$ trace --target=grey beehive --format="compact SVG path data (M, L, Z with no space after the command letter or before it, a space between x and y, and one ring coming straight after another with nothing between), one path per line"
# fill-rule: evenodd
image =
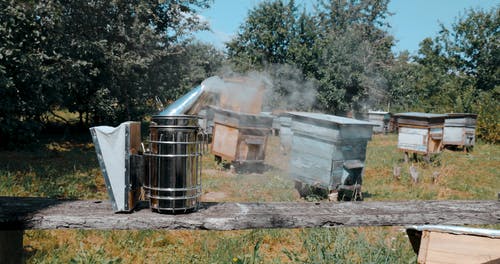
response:
M317 113L291 112L292 119L291 128L293 134L291 152L289 163L291 177L297 182L329 190L352 189L360 190L362 181L367 143L372 137L373 128L376 124L349 118Z

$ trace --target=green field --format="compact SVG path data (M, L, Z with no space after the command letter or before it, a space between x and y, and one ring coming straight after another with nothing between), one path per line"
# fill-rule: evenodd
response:
M235 231L93 231L74 230L26 231L24 241L27 263L291 263L415 263L416 257L402 227L364 227L360 228L331 228L253 230ZM500 146L479 142L471 153L445 150L430 163L418 162L413 163L419 172L419 183L413 183L409 173L409 164L403 163L403 154L396 149L397 135L376 135L368 145L363 191L365 201L397 200L448 200L459 199L494 200L500 190ZM60 141L48 141L30 150L0 152L0 196L34 196L79 199L107 199L104 182L97 162L92 144ZM279 137L270 137L266 159L268 170L261 174L237 174L216 164L210 154L204 157L202 178L203 184L203 201L237 201L241 202L302 201L286 173L287 157L279 151ZM393 176L394 165L402 168L399 179Z

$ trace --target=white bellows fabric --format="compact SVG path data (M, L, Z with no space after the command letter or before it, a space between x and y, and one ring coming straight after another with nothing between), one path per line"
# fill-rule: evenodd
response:
M127 168L126 159L128 152L126 148L126 133L129 122L126 122L117 127L103 126L93 127L95 134L94 144L99 147L98 158L99 158L104 177L108 176L107 184L109 182L108 191L108 195L114 195L109 199L114 199L113 208L116 211L126 211L125 205L126 203L126 166Z

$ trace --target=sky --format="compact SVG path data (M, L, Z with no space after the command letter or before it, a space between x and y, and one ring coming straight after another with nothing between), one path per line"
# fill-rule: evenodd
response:
M412 54L416 54L420 42L427 37L433 37L437 35L440 29L439 24L442 23L449 28L457 17L465 13L465 10L472 8L482 8L488 10L493 7L500 4L500 0L391 0L389 7L389 11L394 14L387 20L392 27L387 30L395 37L396 41L393 51L397 53L404 50L408 50ZM203 11L199 14L209 23L212 30L211 32L203 32L196 34L197 38L205 42L211 43L219 48L224 49L224 43L230 40L238 31L239 26L244 22L247 16L248 12L264 0L215 0L211 8ZM312 9L311 1L305 0L295 0L303 8Z

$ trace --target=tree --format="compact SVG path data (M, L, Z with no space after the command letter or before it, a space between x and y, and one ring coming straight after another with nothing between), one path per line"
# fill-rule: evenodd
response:
M291 63L295 64L300 69L307 78L315 79L319 67L318 63L320 58L321 48L317 43L319 40L318 36L320 32L317 28L316 19L304 10L296 21L294 38L292 38L289 49L291 59Z
M148 86L152 87L156 87L155 95L162 99L166 102L170 102L185 94L189 90L198 85L209 76L217 74L223 64L224 59L224 55L212 45L199 42L194 42L184 46L182 50L177 53L167 55L154 63L151 69L152 76L149 77L149 82Z
M418 96L416 85L419 80L420 76L421 65L418 64L412 61L408 51L403 51L395 59L392 65L385 73L388 87L387 91L387 95L383 104L387 105L387 110L392 112L396 111L400 111L404 112L421 104L418 100L420 99ZM418 110L422 111L422 109L413 109Z
M442 25L439 35L433 39L427 38L421 42L418 56L414 60L421 65L420 76L417 83L417 90L420 100L425 105L425 109L440 112L474 112L479 114L478 121L478 134L485 139L495 142L499 140L498 135L500 131L498 109L500 97L500 42L498 41L500 32L500 5L488 11L470 9L448 29Z
M229 59L239 67L247 71L249 68L262 67L267 64L282 64L290 62L291 57L290 50L290 45L294 39L295 31L296 11L295 2L292 0L287 4L281 0L260 2L257 7L250 11L246 20L241 26L237 36L227 44Z
M320 32L335 32L340 33L345 31L354 25L358 26L362 30L364 37L371 38L375 40L381 37L378 33L383 33L379 29L389 26L385 19L391 14L388 11L388 6L389 0L319 0L316 8L318 11L317 15L321 29Z
M293 0L287 2L280 0L260 2L257 7L250 11L244 24L240 25L240 30L237 36L227 44L229 60L240 70L244 71L253 70L262 70L270 79L272 88L266 96L265 107L273 109L310 110L315 99L316 91L316 81L313 76L316 69L315 62L318 54L314 51L315 33L315 22L305 11L298 17L297 6Z
M160 75L165 76L171 73L154 72L157 63L170 64L165 58L183 53L187 44L191 41L190 34L194 31L207 28L197 15L198 10L209 6L210 0L146 1L124 0L69 1L57 0L46 1L0 1L0 95L3 101L0 107L0 134L3 142L10 139L15 140L16 135L31 140L34 136L34 127L41 127L43 116L57 108L61 107L79 113L81 123L101 123L114 124L129 119L138 119L151 109L152 104L145 103L158 94L165 94L171 89L187 82L185 79L167 86L160 91L151 80ZM25 128L28 133L18 133ZM177 62L176 68L184 62Z
M310 14L304 11L299 16L294 1L285 2L276 0L262 3L250 12L246 21L241 27L237 37L228 44L228 55L230 60L244 70L253 67L269 71L272 76L290 76L283 69L299 69L305 77L304 80L309 80L317 85L306 85L302 89L314 89L314 95L318 85L317 102L316 108L331 113L341 113L367 105L376 105L381 103L386 95L387 82L383 73L393 60L391 49L394 40L381 28L387 24L383 21L388 14L387 9L388 0L340 1L318 1L315 14ZM274 81L275 90L282 97L291 92L280 82ZM275 64L288 64L293 67L268 66ZM311 94L303 90L301 94Z
M473 79L473 85L479 90L484 91L488 91L493 89L500 84L500 5L488 11L470 9L464 17L460 18L453 25L451 31L442 26L441 38L448 38L449 45L445 47L447 51L447 56L454 61L454 66L461 72Z
M207 7L208 0L203 1L99 1L85 2L73 1L61 3L60 38L58 49L61 56L61 62L66 63L64 80L61 86L66 86L68 91L64 106L82 115L92 113L94 123L106 122L106 123L140 118L149 109L144 109L143 105L147 98L152 98L160 92L154 87L149 86L148 77L154 78L158 73L150 74L149 70L157 63L166 61L162 58L181 52L187 40L189 32L205 28L195 14L196 7Z
M318 99L323 110L332 113L341 114L351 110L364 110L381 105L387 95L387 83L384 72L392 63L393 58L391 50L393 39L382 27L386 25L384 20L389 14L387 9L388 1L384 0L372 0L358 1L343 0L339 1L320 1L316 13L320 39L316 43L321 51L321 55L316 78L320 81L318 93Z
M50 46L51 40L49 36L53 27L52 23L37 16L37 12L50 13L50 7L40 7L28 2L2 1L0 5L0 96L2 100L0 107L0 145L4 146L16 142L28 143L35 137L40 128L40 119L42 114L50 110L51 106L60 103L61 98L58 89L47 80L51 74L51 68L45 61L52 59L52 54L46 48Z

